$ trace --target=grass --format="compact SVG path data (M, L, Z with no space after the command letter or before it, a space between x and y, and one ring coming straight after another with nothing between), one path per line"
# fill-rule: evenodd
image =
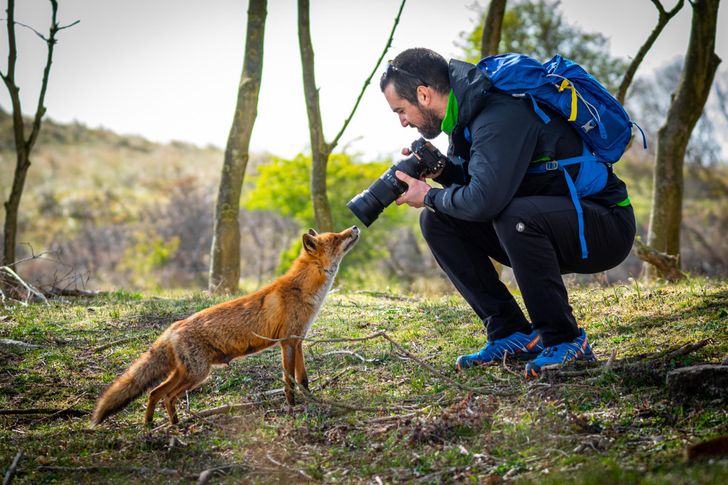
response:
M727 458L688 462L682 456L689 444L728 434L728 413L724 401L677 399L663 388L665 370L697 362L721 362L728 353L728 282L695 278L681 284L646 286L642 283L604 288L577 288L572 291L572 305L602 361L616 351L617 358L628 358L710 338L711 344L644 373L609 370L592 375L524 382L519 363L455 373L453 363L458 354L480 348L484 339L482 325L459 297L366 292L333 292L308 336L311 340L365 337L383 331L421 362L408 358L383 338L354 342L304 344L314 401L297 394L299 403L289 410L281 393L280 354L269 350L215 370L206 384L189 394L189 411L181 404L181 425L167 428L164 413L158 409L153 430L143 427L143 397L97 428L89 429L88 416L62 418L45 415L0 415L0 471L4 473L19 450L24 451L15 478L16 483L106 483L195 481L204 469L234 464L239 466L213 478L215 483L312 481L337 482L488 483L510 478L520 483L721 483L728 481ZM48 408L90 410L102 389L144 351L168 324L222 300L205 294L148 295L120 292L93 299L55 300L46 305L0 307L0 338L20 340L41 347L26 352L0 347L0 409ZM248 403L240 412L202 417L197 413L217 406ZM490 392L468 393L464 387L481 387ZM432 373L423 362L445 375Z

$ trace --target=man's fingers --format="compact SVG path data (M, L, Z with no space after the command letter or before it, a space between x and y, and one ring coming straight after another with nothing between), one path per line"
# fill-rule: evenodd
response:
M394 175L400 180L406 183L409 185L410 181L415 180L412 177L405 173L401 171L397 170Z
M401 153L406 156L410 155L412 153L410 148L406 147L404 148L402 148Z

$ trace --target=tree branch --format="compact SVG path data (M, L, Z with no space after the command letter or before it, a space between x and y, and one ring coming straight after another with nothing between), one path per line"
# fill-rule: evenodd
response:
M329 145L329 151L333 151L348 126L356 111L370 82L380 65L386 53L391 46L394 34L400 19L406 0L402 0L390 34L386 44L371 73L365 81L358 97L351 112L344 122L343 126L333 140Z
M664 28L671 19L680 11L684 4L684 0L680 0L671 11L666 11L659 0L651 0L658 11L658 22L645 42L640 48L625 73L621 83L618 89L617 98L620 103L624 104L626 93L630 85L639 66Z

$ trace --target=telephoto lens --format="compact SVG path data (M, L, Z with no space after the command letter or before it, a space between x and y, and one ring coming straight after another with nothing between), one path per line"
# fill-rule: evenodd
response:
M354 197L346 205L366 227L370 226L384 210L388 206L407 190L407 185L395 177L395 171L399 170L415 178L419 178L423 168L416 157L413 155L398 162L382 174L370 187Z

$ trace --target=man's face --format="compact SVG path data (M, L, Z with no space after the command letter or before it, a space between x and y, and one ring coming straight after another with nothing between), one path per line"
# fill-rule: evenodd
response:
M422 136L428 139L436 138L441 132L442 119L438 116L434 109L422 105L418 100L418 104L416 105L401 97L397 93L393 83L389 83L384 90L384 96L393 112L397 114L400 122L403 127L410 126L417 129ZM421 94L418 93L418 99Z

